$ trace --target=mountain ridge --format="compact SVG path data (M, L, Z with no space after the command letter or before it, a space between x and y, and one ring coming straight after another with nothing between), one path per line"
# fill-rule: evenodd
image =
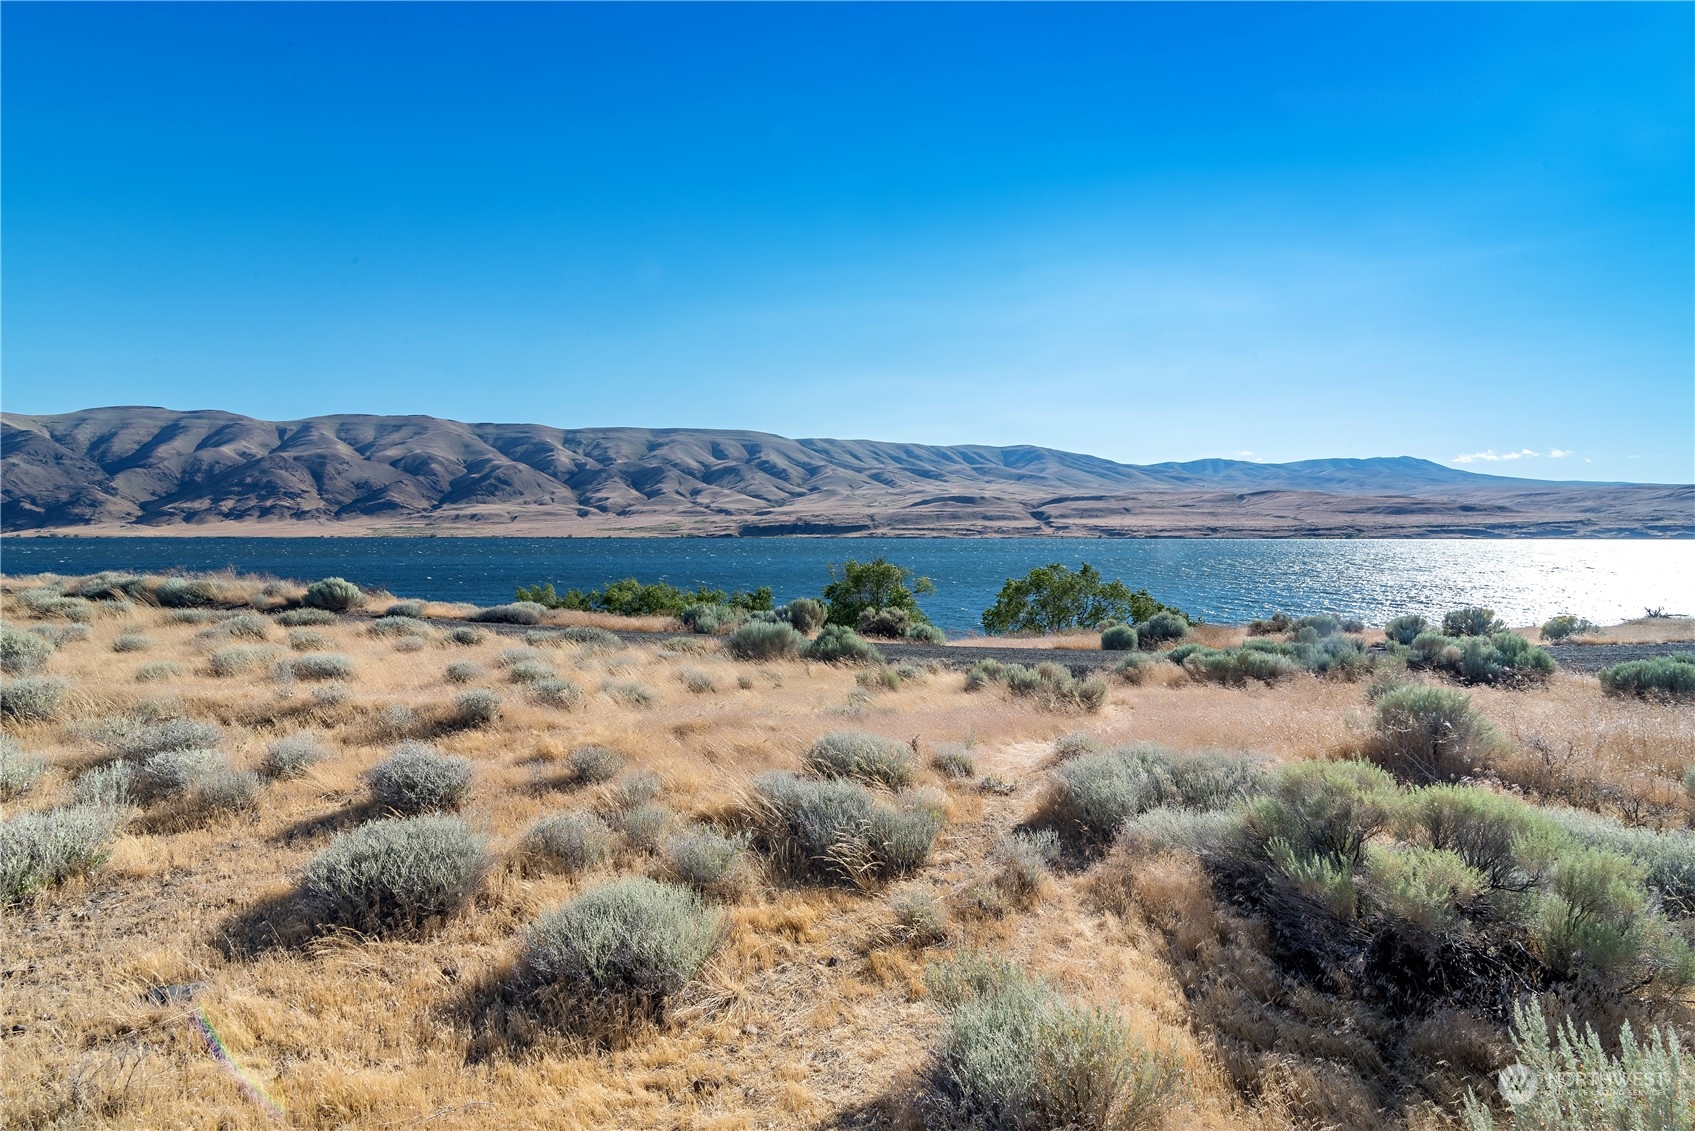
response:
M1342 457L1275 464L1216 459L1137 465L1032 445L934 445L868 440L787 437L747 430L618 427L570 429L536 424L470 423L418 415L338 414L271 422L214 409L182 411L146 406L113 406L52 415L0 414L0 528L8 532L159 533L408 532L564 534L743 535L814 533L1155 536L1687 536L1695 534L1695 486L1525 480L1463 471L1413 457Z

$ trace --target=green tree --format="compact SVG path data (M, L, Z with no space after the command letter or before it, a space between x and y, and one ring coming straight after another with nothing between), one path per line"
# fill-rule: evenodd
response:
M997 596L996 604L984 612L982 620L985 631L993 635L1021 632L1047 633L1076 628L1096 628L1113 623L1143 623L1159 612L1171 612L1188 620L1185 614L1154 599L1145 589L1131 591L1121 580L1105 581L1097 569L1084 561L1076 572L1057 562L1033 569L1022 579L1009 578Z
M910 568L891 563L880 557L864 564L851 559L838 566L832 562L829 568L833 579L822 591L828 607L827 623L856 628L863 610L891 608L904 610L912 622L928 624L928 619L917 605L916 595L934 592L934 583L928 578L919 576Z

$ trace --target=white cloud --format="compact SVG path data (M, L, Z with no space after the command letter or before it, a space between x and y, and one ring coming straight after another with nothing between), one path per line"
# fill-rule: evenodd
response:
M1485 461L1492 462L1525 458L1538 458L1541 454L1533 450L1527 449L1497 453L1492 448L1484 451L1459 455L1453 458L1453 462L1462 464L1478 461ZM1561 452L1558 454L1563 455L1568 453Z
M1572 451L1555 448L1550 450L1548 454L1549 458L1562 458L1573 454Z

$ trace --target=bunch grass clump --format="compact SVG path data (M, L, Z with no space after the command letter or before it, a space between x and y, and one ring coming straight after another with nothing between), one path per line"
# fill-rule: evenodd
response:
M453 913L469 899L488 868L484 843L462 819L440 816L388 817L370 822L339 836L307 866L300 885L304 901L323 921L380 933L417 931Z
M407 815L456 810L468 796L473 778L472 765L465 759L443 755L427 743L407 742L397 747L389 757L367 773L373 803L377 808Z
M931 757L931 767L945 777L957 781L968 780L976 775L977 769L976 759L968 748L959 744L945 744L938 747Z
M151 650L157 644L152 638L143 633L137 632L128 632L120 635L114 640L113 651L119 653L133 653Z
M777 609L777 616L802 634L812 633L823 626L828 616L828 610L825 603L815 598L798 598Z

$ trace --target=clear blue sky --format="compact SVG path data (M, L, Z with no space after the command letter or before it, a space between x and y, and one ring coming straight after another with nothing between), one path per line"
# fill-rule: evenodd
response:
M703 426L945 443L1039 443L1135 462L1247 454L1260 459L1408 453L1486 471L1539 477L1690 481L1695 474L1695 8L1689 5L665 6L5 4L3 11L3 405L47 413L116 402L223 408L274 419L335 412L408 413L566 425Z

